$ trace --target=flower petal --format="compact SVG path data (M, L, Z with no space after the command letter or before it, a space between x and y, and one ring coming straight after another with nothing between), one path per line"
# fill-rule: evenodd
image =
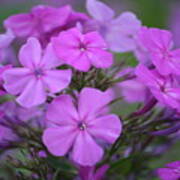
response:
M108 91L103 92L97 89L91 88L84 88L81 92L79 96L79 101L78 106L79 114L81 118L82 119L83 119L89 115L94 115L102 110L113 98L113 94L111 90L106 90Z
M46 85L48 89L51 93L55 93L60 91L65 88L70 84L71 78L71 74L72 74L71 70L48 70L50 71L46 71L45 76L43 76L43 81Z
M72 159L77 163L84 166L92 166L96 164L101 159L103 155L103 151L102 149L92 138L86 131L82 131L84 132L80 132L76 139L74 146L73 145Z
M4 84L4 88L10 93L15 95L18 94L23 91L26 86L31 79L32 77L33 76L29 74L31 73L29 69L25 68L13 68L6 70L3 74L3 78L5 82Z
M24 66L28 68L33 68L39 65L39 64L41 60L42 51L41 46L39 42L36 38L29 38L26 44L22 46L22 48L20 50L19 57L20 63Z
M97 68L109 68L113 63L113 55L109 52L99 49L93 48L91 48L87 53L87 55L93 65Z
M56 156L62 156L66 154L73 144L75 137L76 139L77 134L73 129L72 127L68 126L60 126L56 128L49 128L44 131L42 139L43 139L43 142L48 149L50 153Z
M122 130L122 124L118 116L114 115L106 115L108 116L104 116L94 119L94 121L91 121L91 122L88 127L89 133L96 138L102 139L110 143L114 143L120 134Z
M53 123L62 125L67 124L72 124L75 119L78 119L78 116L77 111L73 103L73 100L71 96L67 95L62 95L53 100L53 102L49 105L48 110L46 116L48 121L52 122Z
M86 7L90 15L95 19L99 21L107 21L111 20L114 16L115 14L113 10L105 4L99 1L95 0L87 0L87 2Z
M37 79L33 78L27 85L24 89L20 96L16 99L19 104L24 107L29 108L33 106L36 106L41 104L45 102L46 98L46 94L45 89L41 80L39 79Z

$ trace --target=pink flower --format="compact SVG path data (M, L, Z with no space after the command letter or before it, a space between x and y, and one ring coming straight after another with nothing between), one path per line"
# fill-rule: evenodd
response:
M179 72L180 66L180 60L179 62L180 56L180 49L175 50L171 50L173 43L172 38L172 34L168 31L155 28L149 28L143 27L141 30L139 35L140 37L141 42L148 51L150 54L152 62L156 67L160 74L164 75L175 74L180 75L180 70Z
M17 99L16 99L19 104L23 106L28 108L34 106L44 103L48 94L48 92L52 93L56 93L60 91L68 86L71 80L71 70L57 70L53 68L57 67L60 63L55 56L53 52L51 44L49 44L42 56L42 50L40 44L38 40L34 38L30 38L27 42L21 49L19 54L19 58L20 62L23 67L16 68L12 68L4 72L3 77L5 82L4 87L8 92L14 95L19 95Z
M136 47L136 42L135 37L137 34L141 26L141 23L133 13L129 12L125 12L120 15L116 18L115 17L115 13L112 9L102 2L97 0L87 0L87 2L86 6L89 13L93 18L93 20L89 20L86 25L86 29L89 30L93 29L94 30L98 30L103 37L104 37L108 44L111 50L117 52L122 52L133 51Z
M60 8L55 8L48 6L40 5L33 7L30 13L24 13L16 15L11 16L4 21L4 26L12 30L16 36L21 37L27 37L34 36L38 37L42 34L51 31L56 28L65 25L68 18L71 12L71 7L69 6L64 6Z
M68 64L81 71L83 71L87 72L93 64L96 68L108 68L112 65L113 61L113 57L112 54L106 51L107 47L106 43L105 42L100 35L96 32L91 32L86 34L82 34L77 28L74 28L67 31L60 33L58 37L52 39L52 43L56 53L59 58L63 60L66 64Z
M174 161L176 162L172 162L168 164L167 163L165 168L159 168L157 172L157 173L161 180L179 180L180 178L180 161Z
M51 153L56 156L63 156L66 154L72 149L71 158L77 163L83 166L92 166L97 163L101 159L103 155L103 150L97 143L96 139L110 143L114 143L120 134L122 127L120 119L116 115L108 114L104 113L104 109L108 103L112 100L112 94L110 94L110 91L102 92L96 89L90 88L85 88L79 93L77 105L75 105L73 99L68 95L61 95L50 104L47 114L47 119L53 126L45 130L43 136L43 141L46 146Z
M136 70L136 74L139 80L143 83L149 88L151 92L158 101L163 104L169 106L173 108L178 109L180 108L180 88L177 86L176 81L175 79L171 77L167 77L161 76L158 72L154 70L150 70L146 67L143 65L139 65Z

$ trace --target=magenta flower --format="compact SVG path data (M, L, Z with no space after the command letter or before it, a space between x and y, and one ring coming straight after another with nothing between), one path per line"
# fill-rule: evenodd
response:
M141 22L136 18L135 14L134 14L130 12L125 12L115 18L115 14L113 10L105 4L97 0L87 0L87 9L89 13L94 19L87 22L87 26L86 29L89 30L98 30L100 33L106 40L111 50L117 52L122 52L133 51L136 47L136 43L135 38L141 26Z
M80 93L78 97L78 102L76 107L73 100L69 95L61 95L50 104L47 114L47 119L53 126L45 130L43 136L43 141L46 146L51 153L56 156L63 156L69 152L72 148L71 158L77 163L83 166L92 166L97 163L101 159L103 155L103 151L101 147L96 142L104 141L110 143L114 143L116 139L117 139L121 132L122 126L120 119L115 115L105 113L104 109L108 103L112 100L112 95L110 91L102 92L96 89L90 88L84 88Z
M51 44L49 44L42 56L42 51L41 46L38 40L34 38L30 38L27 42L21 49L19 54L19 58L20 62L23 67L15 68L10 69L5 71L3 77L5 82L4 87L9 93L15 95L19 95L17 99L16 99L19 104L23 106L28 108L34 106L44 103L48 94L48 92L52 93L56 93L60 91L68 86L71 80L71 70L57 70L53 68L57 67L61 63L54 54Z
M27 37L34 36L38 37L42 34L51 31L56 28L65 25L68 18L71 12L71 7L69 6L64 6L60 8L55 8L48 6L40 5L33 7L30 13L24 13L16 15L11 16L4 21L4 26L7 28L12 30L16 36L21 37Z
M91 32L86 34L82 34L77 28L74 28L67 31L60 33L58 37L52 39L52 43L56 53L59 58L63 60L66 64L68 64L81 71L83 71L87 72L93 64L96 68L108 68L112 65L113 61L113 57L112 54L106 51L107 47L106 43L105 42L101 36L96 32Z
M176 84L175 79L174 79L171 77L164 77L159 74L156 70L149 70L148 68L143 65L139 65L136 70L136 74L139 80L143 83L149 88L151 92L158 101L163 104L171 107L177 109L179 109L180 105L180 89Z
M180 178L180 161L174 161L176 162L172 162L168 164L167 163L165 168L159 168L157 171L157 173L161 180L179 180Z
M140 39L145 48L149 51L151 58L152 62L156 67L160 74L164 75L175 74L180 75L180 70L179 72L180 66L180 60L179 62L180 56L180 49L175 50L171 50L173 43L172 39L172 35L169 31L157 29L158 28L149 28L143 27L140 32Z

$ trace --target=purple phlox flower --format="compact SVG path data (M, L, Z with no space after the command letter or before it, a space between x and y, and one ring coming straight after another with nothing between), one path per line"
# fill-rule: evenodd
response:
M180 73L179 68L180 70L180 61L179 63L180 55L180 49L172 50L171 50L173 46L172 35L169 31L155 28L151 28L143 27L140 32L139 35L141 42L148 51L150 54L150 55L152 62L155 66L160 74L164 75L175 74L179 75Z
M48 45L44 52L38 40L34 38L30 38L25 45L23 45L19 53L19 58L20 62L23 67L12 68L5 71L3 75L4 82L4 87L9 93L14 95L18 95L16 101L24 107L28 108L34 106L39 105L45 102L49 92L51 93L55 93L59 92L68 86L71 80L71 70L60 70L54 69L61 64L60 60L56 58L51 44Z
M133 78L128 79L119 83L117 83L117 87L121 92L121 94L128 103L140 102L144 102L150 99L150 93L148 89L139 79L135 77L134 70L134 68L130 68L130 67L124 69L118 73L117 77L121 77L125 75L124 73L126 72L126 74L130 74ZM141 95L141 96L138 95L142 94Z
M30 13L24 13L11 16L4 21L4 26L12 30L14 34L18 37L27 37L34 36L38 37L42 34L51 31L56 28L65 25L68 18L71 12L71 7L69 6L64 6L60 8L55 8L48 6L40 5L33 7Z
M136 74L138 79L146 86L148 87L155 98L161 103L165 105L175 109L179 109L180 105L180 88L176 85L175 80L172 76L165 77L161 75L155 70L150 70L146 67L144 65L140 64L137 68L135 74Z
M2 34L0 34L0 61L3 61L5 58L8 52L10 44L11 44L14 39L15 36L14 35L11 30L8 29L6 33Z
M111 144L118 138L120 134L122 129L122 125L120 119L116 115L104 113L104 109L108 103L112 101L112 93L109 89L105 92L102 92L96 89L92 88L84 88L80 93L78 99L76 107L71 96L67 95L62 95L55 99L50 105L47 112L47 119L52 125L44 131L43 137L43 141L50 153L56 156L63 156L71 151L70 155L73 161L83 166L91 166L95 165L99 161L100 161L103 155L103 150L96 141L98 140L102 140Z
M58 57L63 60L65 64L68 64L72 66L76 69L87 72L93 64L96 68L108 68L112 65L113 61L113 56L110 52L106 51L107 47L106 43L105 42L98 32L91 32L86 34L82 34L79 29L75 28L74 28L67 31L61 32L58 37L52 39L52 44Z
M89 31L94 30L98 30L103 36L106 40L111 50L117 52L122 52L133 51L136 47L136 43L135 38L141 26L141 22L137 19L136 15L131 12L125 12L115 18L115 13L112 9L102 2L101 2L97 0L87 0L87 2L86 6L89 13L93 18L93 20L89 20L86 25L86 30Z
M100 167L96 170L95 171L95 167L87 167L89 166L85 167L81 166L79 170L79 174L81 178L81 180L103 180L104 176L106 172L109 168L109 165L106 164Z
M180 161L174 161L176 162L172 162L168 164L166 164L165 168L159 168L157 171L157 173L161 180L179 180L180 178Z

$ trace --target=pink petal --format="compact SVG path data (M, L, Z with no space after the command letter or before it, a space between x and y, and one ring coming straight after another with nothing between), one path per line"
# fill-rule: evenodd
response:
M108 91L103 92L97 89L91 88L85 88L80 92L79 99L78 108L81 119L83 119L89 115L94 115L102 110L113 98L113 94L111 90L106 90Z
M42 52L41 46L39 42L36 38L29 38L26 44L22 46L21 50L20 48L19 59L21 64L26 67L31 68L32 68L32 69L36 67L40 64Z
M78 119L78 116L77 111L74 105L72 97L68 95L62 95L53 100L53 102L48 106L47 115L46 113L47 120L53 123L63 125L69 124L73 124L75 123L74 120Z
M89 132L93 137L97 138L102 139L112 144L113 143L114 143L119 136L122 130L122 124L118 116L114 115L106 115L108 116L103 116L95 119L90 123L88 128Z
M72 59L70 63L68 63L74 67L74 68L79 70L80 71L86 72L89 71L90 67L91 67L90 60L87 56L87 53L81 53L76 59Z
M46 49L43 57L41 63L41 65L49 69L52 68L57 67L63 64L63 61L57 57L52 46L52 43L49 43Z
M93 65L97 68L107 68L111 67L111 66L113 63L113 55L109 52L99 49L93 48L95 49L91 48L87 53L87 55Z
M60 127L53 128L49 128L44 131L42 139L43 139L43 142L48 149L48 151L52 154L56 156L62 156L66 154L69 150L73 144L74 141L77 135L76 131L74 131L72 127L68 126L58 126Z
M26 37L32 35L34 27L34 23L33 18L30 14L17 14L19 15L15 15L11 16L4 21L4 25L7 29L11 29L16 36L22 37Z
M54 29L55 28L60 27L66 24L67 20L71 13L71 7L69 6L65 6L61 8L53 8L49 6L39 5L35 7L32 10L33 15L38 19L39 17L41 21L41 28L42 28L44 32L48 32Z
M172 46L172 35L169 31L163 30L156 28L150 28L142 27L140 31L139 36L141 43L150 51L156 53L157 49L159 49L166 50L171 48Z
M175 170L171 169L165 168L160 168L160 170L159 168L157 172L159 177L163 180L177 180L180 178L180 174L179 176L178 174L173 172Z
M32 78L25 88L24 89L20 96L15 100L22 106L28 108L39 105L45 102L46 98L45 88L44 87L42 81L39 79Z
M101 147L99 147L89 134L85 131L81 132L80 132L76 139L76 140L73 147L72 158L75 162L81 165L86 166L91 166L95 165L98 161L100 161L103 155L103 151Z
M176 161L166 164L166 167L171 168L176 168L180 167L180 161Z
M90 48L107 48L107 45L105 41L98 32L91 32L84 35L84 43Z
M29 69L25 68L14 68L6 70L3 74L3 78L5 82L4 84L4 88L10 93L15 95L18 94L23 91L29 81L31 80L32 76L30 73L31 73Z
M114 11L109 7L105 4L99 1L95 0L88 0L86 6L87 9L90 15L95 19L99 21L106 21L111 20L114 16Z
M70 84L71 80L71 74L72 74L71 70L48 70L50 71L46 71L45 76L43 76L43 81L46 85L48 89L51 93L55 93L60 91L65 88Z

